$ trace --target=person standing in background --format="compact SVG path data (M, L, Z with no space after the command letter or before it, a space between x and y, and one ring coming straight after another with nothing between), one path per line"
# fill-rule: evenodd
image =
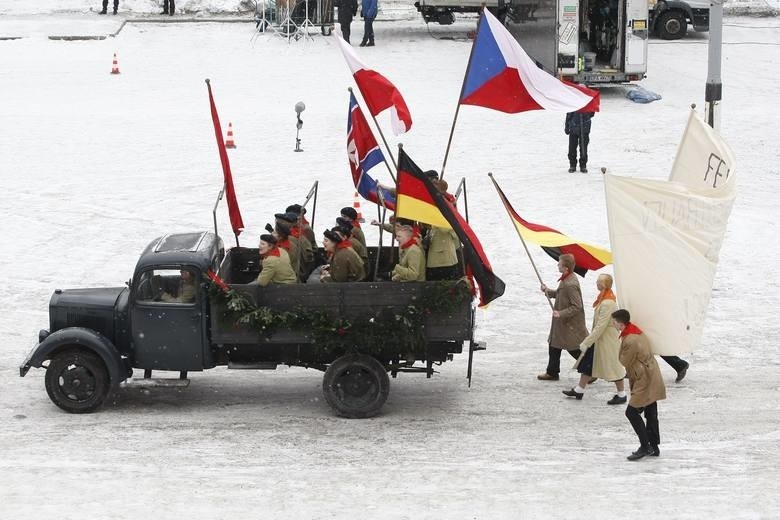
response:
M589 135L591 128L591 120L594 116L594 112L571 112L566 114L565 125L565 132L569 137L568 157L570 166L568 172L573 174L576 170L577 162L577 151L578 145L580 156L579 160L580 172L587 173Z
M163 10L161 14L166 15L174 15L175 11L175 0L163 0Z
M103 0L102 5L102 11L99 12L99 14L103 15L107 14L108 0ZM118 9L118 0L114 0L113 3L113 15L117 15Z
M360 45L362 47L375 45L374 38L373 22L378 13L378 0L362 0L361 17L364 17L364 33L362 41Z
M351 24L355 15L357 14L358 6L357 0L337 0L335 5L337 6L338 10L337 19L340 25L343 38L350 45Z

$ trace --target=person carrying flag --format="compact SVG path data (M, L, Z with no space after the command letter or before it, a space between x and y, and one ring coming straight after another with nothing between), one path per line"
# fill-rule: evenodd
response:
M541 289L548 297L555 299L550 332L548 339L548 364L545 372L538 375L537 379L547 381L557 381L559 378L561 350L565 349L574 359L578 359L581 354L579 347L582 341L589 335L585 323L585 317L580 285L573 271L575 264L574 256L570 254L561 254L558 261L558 268L561 275L557 289L553 290L542 284Z

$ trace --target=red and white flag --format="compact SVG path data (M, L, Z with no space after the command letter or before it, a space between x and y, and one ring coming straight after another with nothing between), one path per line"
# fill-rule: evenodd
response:
M408 131L412 125L412 119L408 108L400 92L390 81L377 71L370 69L359 58L352 47L339 37L337 40L349 68L371 114L376 116L386 109L391 108L391 122L394 134L399 135Z

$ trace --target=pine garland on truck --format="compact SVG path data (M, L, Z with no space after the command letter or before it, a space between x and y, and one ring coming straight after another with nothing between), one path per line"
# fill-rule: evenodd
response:
M221 317L227 321L247 326L262 336L269 337L279 330L309 330L316 350L327 351L341 349L375 355L387 355L424 352L426 343L424 328L426 318L431 315L452 313L464 301L471 298L471 290L466 278L428 284L420 297L412 297L412 303L400 310L387 309L355 318L337 318L325 311L308 309L299 306L290 311L282 311L263 306L258 306L249 295L235 290L226 284L213 272L208 272L206 277L210 296L217 307L224 309Z

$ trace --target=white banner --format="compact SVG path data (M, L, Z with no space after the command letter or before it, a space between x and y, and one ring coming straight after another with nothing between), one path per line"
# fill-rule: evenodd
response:
M699 345L711 293L720 249L735 196L734 159L729 147L693 112L675 160L672 176L674 180L660 181L626 178L607 174L605 182L610 238L619 304L631 313L633 321L649 336L655 354L670 355L692 352Z

